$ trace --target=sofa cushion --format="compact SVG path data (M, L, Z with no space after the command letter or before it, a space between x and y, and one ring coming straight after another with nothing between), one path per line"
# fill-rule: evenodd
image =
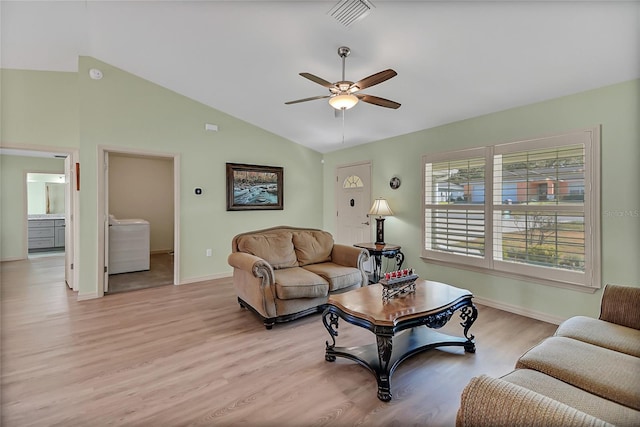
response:
M299 267L292 267L294 268L281 269L274 272L275 276L275 282L277 298L282 299L309 298L324 297L328 295L329 289L329 283L321 277L311 272Z
M456 427L508 427L517 426L540 427L612 427L611 424L543 395L504 380L481 375L472 379L463 391L461 398L461 405L456 418Z
M607 284L604 289L601 304L601 310L599 319L640 330L640 310L637 309L640 304L640 287L624 286Z
M634 356L640 358L640 330L635 329L604 321L583 316L575 316L562 323L558 328L555 335L571 338Z
M312 264L304 266L303 268L316 274L319 275L329 283L329 291L331 292L353 286L362 284L362 274L357 268L343 266L330 262L323 262L325 263Z
M294 249L292 233L287 231L280 231L282 232L248 234L239 237L237 241L238 251L245 252L262 258L270 264L275 269L294 267L299 266Z
M502 377L502 379L563 403L578 410L617 426L635 427L640 425L640 411L638 411L588 392L559 380L553 377L534 370L526 369L517 369Z
M640 411L640 393L638 393L640 381L640 358L617 352L580 341L564 337L554 336L546 339L521 356L517 363L515 368L530 368L554 377L584 390Z
M330 261L330 257L334 242L331 234L327 232L319 230L307 230L303 231L293 231L293 244L295 248L295 252L300 266Z

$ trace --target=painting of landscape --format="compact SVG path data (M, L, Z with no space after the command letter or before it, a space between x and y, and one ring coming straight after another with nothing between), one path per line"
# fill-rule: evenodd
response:
M283 167L278 167L227 163L227 210L246 210L283 209Z

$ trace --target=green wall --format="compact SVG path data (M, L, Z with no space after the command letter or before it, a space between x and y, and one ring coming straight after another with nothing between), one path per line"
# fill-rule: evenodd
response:
M6 155L0 155L0 260L12 260L23 259L27 252L26 244L27 208L25 196L26 188L26 172L64 173L64 160L60 159Z
M324 228L335 233L335 210L334 179L336 166L366 160L372 161L373 197L387 197L395 215L385 221L385 241L402 245L407 265L415 268L422 277L453 284L469 289L477 296L511 308L520 309L543 318L564 318L578 314L598 316L601 290L593 294L557 288L513 279L430 264L421 259L421 200L422 188L421 157L425 154L487 145L602 125L601 149L602 167L602 283L640 286L640 265L637 258L640 253L640 193L637 188L640 177L640 136L638 120L640 116L640 79L491 114L331 153L324 156ZM394 174L403 180L400 188L392 191L387 183Z
M63 72L44 72L38 71L2 69L0 74L1 94L1 115L0 130L2 144L14 143L69 148L77 148L79 143L78 138L78 100L77 73Z
M99 168L97 162L99 147L146 150L161 154L179 154L181 173L180 227L181 239L181 283L228 274L232 271L226 262L232 237L242 231L285 224L315 227L322 227L322 175L321 154L306 148L97 60L87 57L80 57L78 73L58 73L11 70L3 70L2 77L3 94L2 143L13 146L36 144L40 146L59 145L73 146L76 140L80 151L81 177L80 206L80 269L79 298L97 296L98 234L97 189ZM226 162L284 166L284 211L226 212ZM49 113L54 114L58 101L73 110L78 113L60 118L68 134L66 139L64 132L49 141L45 128L35 131L10 122L19 116L20 122L40 126L38 120ZM89 79L88 70L95 67L102 70L105 78L97 81ZM218 124L219 132L204 131L205 123ZM203 187L203 196L194 196L193 187ZM205 257L206 248L213 249L213 257ZM33 107L34 103L47 106L49 111ZM44 88L38 92L30 89L35 86Z
M81 168L80 215L80 297L98 295L97 283L98 225L97 202L99 168L97 162L99 147L146 150L162 154L180 154L181 175L181 266L181 282L227 274L231 271L226 262L232 236L242 231L284 224L319 227L335 233L334 173L338 165L370 160L372 164L374 197L387 197L396 215L385 222L386 240L403 245L408 265L417 269L421 276L466 287L480 298L539 317L562 318L577 314L597 316L601 291L592 294L567 290L529 282L426 263L420 259L421 235L421 156L426 153L480 146L602 125L602 277L604 282L640 286L640 266L637 261L640 250L640 195L635 187L640 180L639 106L640 81L636 80L475 118L323 155L92 58L80 57L78 73L2 70L2 145L79 149ZM225 196L225 162L250 163L285 167L284 211L226 212ZM14 221L3 212L2 257L17 237L4 234ZM94 67L102 69L105 78L96 82L88 77L88 70ZM401 176L403 186L393 191L387 184L393 175ZM204 123L218 124L220 132L205 132ZM12 193L2 185L3 206ZM204 194L198 197L193 194L193 187L203 187ZM205 257L205 248L213 248L213 257Z

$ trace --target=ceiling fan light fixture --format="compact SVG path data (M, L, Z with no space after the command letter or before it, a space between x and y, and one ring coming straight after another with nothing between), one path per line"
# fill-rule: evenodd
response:
M339 110L344 110L349 109L356 105L359 99L355 95L349 94L339 94L329 98L329 103L334 109Z

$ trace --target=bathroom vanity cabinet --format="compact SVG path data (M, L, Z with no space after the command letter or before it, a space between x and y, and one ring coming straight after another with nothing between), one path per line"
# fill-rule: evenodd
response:
M65 218L48 218L29 218L28 223L28 249L55 249L64 248L65 244Z

